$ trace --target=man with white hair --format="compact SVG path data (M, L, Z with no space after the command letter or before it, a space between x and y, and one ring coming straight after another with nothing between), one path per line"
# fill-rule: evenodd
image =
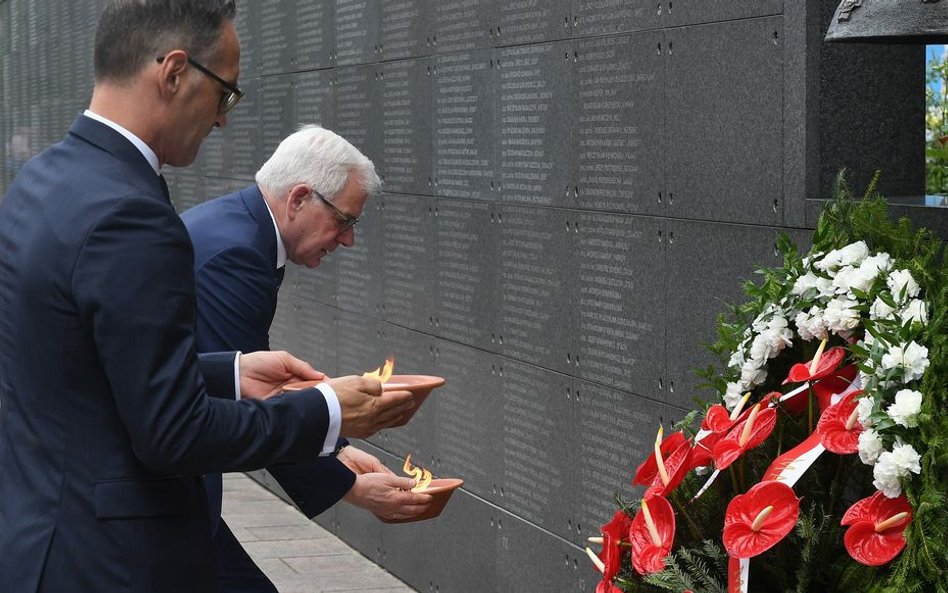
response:
M380 181L372 162L344 138L319 126L307 126L287 137L255 175L256 184L194 207L181 215L194 244L197 303L197 344L199 351L236 350L250 352L269 349L269 332L286 261L313 268L338 246L351 247L355 241L355 228L369 194L378 190ZM378 515L409 517L425 510L431 496L410 492L413 480L396 476L375 457L341 441L335 457L314 458L308 462L274 465L267 468L307 516L314 517L343 498ZM214 522L214 542L223 592L273 592L274 587L249 557L222 520ZM212 517L219 518L221 501L220 474L207 477Z

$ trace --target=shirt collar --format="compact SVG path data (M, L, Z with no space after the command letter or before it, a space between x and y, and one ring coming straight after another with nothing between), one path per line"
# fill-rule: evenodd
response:
M113 129L127 139L138 149L148 162L157 175L161 175L159 161L157 155L147 144L134 134L120 125L87 109L85 109L84 115Z
M276 259L276 268L284 267L286 262L286 252L281 235L274 216L268 202L265 198L264 201L271 219L275 231L277 252Z

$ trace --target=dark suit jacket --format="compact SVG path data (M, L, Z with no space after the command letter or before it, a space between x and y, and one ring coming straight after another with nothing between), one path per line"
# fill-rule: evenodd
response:
M0 582L3 591L100 592L217 591L203 473L255 469L274 462L308 459L320 450L327 432L328 416L325 400L311 390L261 402L208 398L194 343L193 251L188 235L146 159L125 138L106 126L80 115L64 140L27 163L0 204ZM232 358L216 367L220 377L232 376Z
M280 281L275 265L277 252L276 233L266 204L258 187L254 185L237 192L206 202L187 211L181 215L193 242L195 253L195 280L198 306L196 337L199 351L239 350L246 352L269 349L269 329L275 312ZM323 457L296 464L279 464L266 468L308 517L313 517L333 505L347 493L355 481L355 475L335 457ZM221 507L219 499L210 501L212 509Z

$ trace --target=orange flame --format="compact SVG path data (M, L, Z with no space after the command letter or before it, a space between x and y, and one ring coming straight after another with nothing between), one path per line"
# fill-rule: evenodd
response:
M369 378L374 378L379 380L383 385L389 380L393 373L394 363L394 358L390 356L386 358L385 364L374 371L364 373L362 377Z
M411 454L408 454L403 465L403 472L407 474L416 480L416 484L412 489L413 492L420 492L426 490L432 480L432 475L430 471L426 469L412 465L411 460Z

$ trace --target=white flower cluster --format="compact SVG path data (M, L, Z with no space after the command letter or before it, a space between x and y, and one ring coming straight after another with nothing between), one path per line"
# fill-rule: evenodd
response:
M817 253L803 259L803 269L790 273L787 278L788 293L778 304L769 304L745 332L738 348L729 359L729 378L723 398L727 409L733 409L743 393L763 383L767 377L767 362L793 343L793 327L804 342L838 336L852 343L866 319L870 320L873 331L865 331L857 346L867 353L859 379L865 392L858 405L858 418L864 429L859 438L859 454L862 462L874 466L874 486L891 498L901 493L901 481L913 473L919 473L919 454L899 437L915 426L924 395L910 386L921 379L929 365L928 349L917 342L928 319L928 309L920 294L920 286L907 269L896 269L892 256L883 252L871 254L865 242L859 241L824 254Z

